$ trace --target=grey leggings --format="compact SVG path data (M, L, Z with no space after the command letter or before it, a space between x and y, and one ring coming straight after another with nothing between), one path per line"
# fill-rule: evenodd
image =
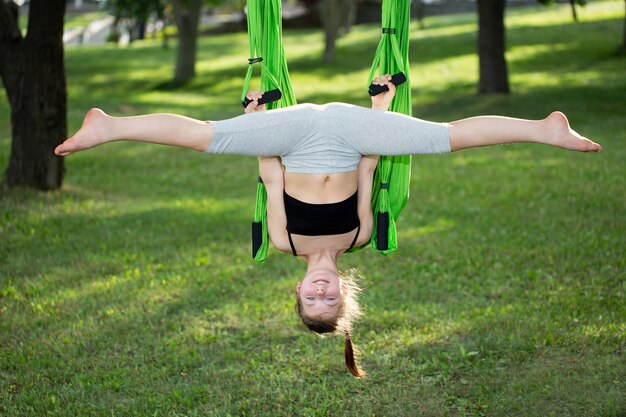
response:
M330 103L324 105L304 104L286 108L248 114L225 120L212 122L215 133L207 153L222 154L237 154L255 156L280 156L287 171L297 173L336 173L356 170L362 155L398 155L446 153L451 151L447 124L429 122L397 113L385 112L342 103Z

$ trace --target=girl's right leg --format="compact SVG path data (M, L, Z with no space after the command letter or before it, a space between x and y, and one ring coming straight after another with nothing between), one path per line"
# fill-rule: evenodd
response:
M568 120L562 112L554 112L542 120L530 120L496 116L480 116L456 121L449 124L449 130L451 150L456 151L470 148L518 142L524 142L541 143L566 149L584 152L600 152L603 148L598 144L580 135L570 128Z
M183 116L171 114L155 114L126 117L113 117L106 115L101 109L91 109L85 117L82 127L77 133L55 149L55 153L62 156L112 141L123 140L137 141L188 148L199 151L205 151L210 145L214 132L212 124Z

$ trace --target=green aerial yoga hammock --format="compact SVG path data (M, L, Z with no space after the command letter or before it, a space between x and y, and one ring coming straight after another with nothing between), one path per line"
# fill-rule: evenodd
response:
M267 104L268 109L280 108L296 104L296 100L292 89L286 61L284 55L284 47L282 41L282 27L281 0L248 0L247 5L248 32L250 53L249 66L242 91L242 103L248 90L253 69L253 64L259 63L261 67L260 89L266 92L272 88L278 88L282 94L282 99ZM254 220L253 225L253 257L256 262L262 263L268 258L269 240L266 209L267 196L265 187L259 176Z
M261 68L261 90L266 91L272 87L281 89L283 99L268 104L268 108L278 108L296 104L289 77L282 40L282 28L280 0L248 0L248 30L250 45L250 64L242 92L242 102L248 89L252 72L252 64L260 62ZM411 156L381 156L374 176L372 195L372 207L374 214L374 227L370 242L372 250L386 255L395 251L397 247L397 237L396 222L402 209L408 200L411 163ZM378 68L380 74L395 74L402 71L409 78L408 56L410 12L410 0L384 0L382 7L382 36L377 48L367 84L373 79ZM259 177L255 214L253 225L252 254L255 261L261 263L267 259L269 244L266 207L267 197L265 188ZM405 114L411 115L411 90L408 82L397 87L396 94L389 110ZM362 248L366 245L352 249L351 252Z
M404 156L380 156L374 178L372 194L372 208L374 215L374 226L370 242L372 250L386 255L395 251L397 247L397 237L396 222L409 197L409 190L411 171L411 155ZM384 0L382 7L382 36L376 51L368 79L369 83L374 77L379 67L379 74L394 74L401 72L405 74L407 82L398 86L389 110L412 116L408 50L409 46L410 0Z

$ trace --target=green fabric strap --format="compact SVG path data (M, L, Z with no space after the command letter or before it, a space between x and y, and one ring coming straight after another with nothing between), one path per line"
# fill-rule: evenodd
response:
M264 92L272 87L281 89L283 97L280 101L269 104L267 108L278 108L296 104L289 78L282 39L280 0L248 0L248 28L250 47L250 58L263 58L261 64L261 88ZM372 194L372 207L375 222L370 245L374 251L385 254L391 253L397 249L396 221L402 209L408 200L411 169L411 156L388 157L381 156L375 173ZM409 42L410 0L384 0L382 7L382 23L383 33L375 54L367 86L377 73L381 74L403 72L407 78L407 82L398 87L389 111L411 115L411 92L409 80L408 50ZM262 223L263 242L254 257L255 262L263 262L267 259L269 243L267 228L267 195L264 185L259 181L254 221ZM377 246L377 213L389 213L388 248L384 249ZM242 94L242 101L248 90L253 69L250 64L246 77ZM359 250L369 244L350 250Z
M387 255L397 250L397 234L396 223L401 211L408 200L411 171L411 155L405 156L381 156L374 177L372 196L372 208L374 215L374 226L370 243L372 250ZM377 74L394 74L402 71L406 76L407 82L397 87L395 96L389 110L412 116L409 62L408 51L409 44L410 0L384 0L382 7L382 35L374 57L368 80L368 85ZM378 213L389 213L389 227L387 231L388 248L379 248L377 244L378 238ZM387 184L386 188L381 186Z
M260 89L264 91L279 87L283 96L281 100L267 104L267 109L280 108L296 104L295 96L292 89L286 61L284 55L284 47L282 41L282 29L281 6L280 0L247 0L247 10L249 46L249 59L261 58L260 62L261 72ZM254 67L252 63L248 68L242 91L242 102L249 88Z
M292 89L282 41L282 27L281 0L247 0L248 20L249 58L253 61L258 61L261 68L260 89L266 91L275 88L280 88L282 95L281 100L267 104L268 109L280 108L296 104L295 96ZM263 262L267 259L269 246L269 238L267 228L267 196L264 184L259 182L257 188L257 196L255 210L254 221L262 223L262 239L261 246L253 256L256 262ZM243 101L250 86L254 66L257 62L253 62L249 65L243 87L241 99ZM255 60L255 58L262 58L262 60Z

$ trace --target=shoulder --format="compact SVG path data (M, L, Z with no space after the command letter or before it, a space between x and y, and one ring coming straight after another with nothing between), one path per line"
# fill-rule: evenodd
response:
M373 174L376 169L378 163L379 155L363 155L359 163L358 169L359 175L359 180L363 176L373 176Z

